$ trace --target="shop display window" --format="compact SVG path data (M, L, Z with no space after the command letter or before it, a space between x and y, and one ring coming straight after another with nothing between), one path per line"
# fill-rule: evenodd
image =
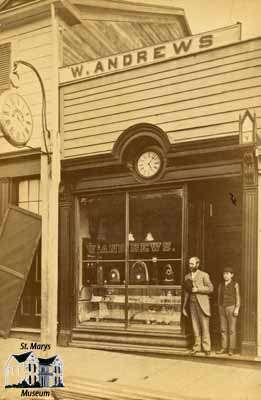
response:
M80 197L79 201L80 235L79 247L80 251L80 260L78 306L78 322L83 325L92 323L107 324L124 324L129 327L147 329L165 329L180 330L181 308L181 298L182 262L183 258L182 251L184 198L182 189L168 191L128 193L90 197Z
M125 208L125 195L112 195L110 196L99 196L91 198L84 197L80 198L80 252L81 256L80 281L80 286L78 306L78 319L80 323L94 322L113 323L119 324L124 323L125 317L124 307L125 303Z

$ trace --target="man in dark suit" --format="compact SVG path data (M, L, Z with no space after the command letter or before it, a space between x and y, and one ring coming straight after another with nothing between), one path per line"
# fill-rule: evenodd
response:
M213 286L207 273L199 269L200 261L198 257L192 257L189 261L189 268L190 272L185 276L184 287L185 290L183 308L182 312L184 316L188 317L186 306L189 301L190 311L194 336L194 345L191 354L193 355L200 352L202 348L206 355L210 355L211 346L209 328L209 321L211 313L210 308L209 294L213 292Z

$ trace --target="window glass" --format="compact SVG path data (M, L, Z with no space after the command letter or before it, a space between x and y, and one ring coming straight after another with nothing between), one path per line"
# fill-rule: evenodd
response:
M134 194L130 196L130 207L129 224L130 228L129 239L129 254L130 260L129 277L129 284L135 284L144 283L152 285L159 284L181 284L181 264L182 242L182 190L178 190L171 192L145 193ZM141 277L139 271L143 273Z
M40 181L38 179L34 179L29 181L29 202L32 201L39 201L39 199L40 187L39 189Z
M28 181L26 180L24 181L19 182L19 202L23 202L27 201L28 203L29 192L29 188Z
M38 214L41 214L41 203L40 190L40 180L38 179L33 179L31 180L24 180L19 182L18 185L18 206Z
M182 226L183 198L181 190L163 192L141 193L130 195L130 205L129 224L130 228L129 241L129 276L128 299L128 314L129 324L138 326L153 326L164 329L168 328L180 330L181 284Z
M79 277L79 287L78 318L80 323L84 324L93 322L118 324L124 322L125 314L124 308L125 306L125 234L125 197L122 195L109 196L90 198L81 197L80 202L80 249L81 265Z
M180 330L181 308L183 213L184 202L182 189L177 190L151 191L117 195L98 196L93 198L83 197L79 198L80 218L80 240L79 244L80 254L78 322L83 325L93 323L124 323L135 328ZM127 237L125 233L125 226L129 227Z

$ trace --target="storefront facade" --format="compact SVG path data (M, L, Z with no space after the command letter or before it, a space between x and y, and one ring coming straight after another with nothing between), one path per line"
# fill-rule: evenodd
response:
M168 353L189 347L192 339L190 323L182 317L183 283L189 257L195 255L201 258L201 267L209 273L216 290L224 264L233 265L242 290L242 305L238 327L238 352L248 355L261 354L261 328L259 323L261 310L260 237L260 195L259 134L260 130L261 42L259 38L246 41L240 41L240 24L192 37L183 10L145 5L140 9L120 0L112 3L104 0L103 5L85 5L79 0L55 3L52 13L49 2L5 2L0 9L0 18L5 27L0 35L0 49L7 58L2 57L4 74L0 78L0 93L10 89L10 73L13 60L23 59L33 64L42 75L47 97L47 123L52 133L60 129L62 178L59 195L58 343L62 345L133 351ZM34 129L28 148L14 149L1 135L0 176L0 217L4 214L10 202L41 216L43 201L41 186L44 147L41 141L41 101L39 87L30 73L23 70L19 90L30 106L34 120ZM40 279L48 277L41 265L46 265L45 248L39 245L15 315L11 334L20 337L39 337L41 322L48 315L49 294L43 299ZM213 348L219 345L217 300L215 291L211 299L212 314L211 329ZM40 308L45 301L45 316ZM104 22L104 6L108 20Z
M183 47L184 53L164 61L143 59L147 65L134 65L124 71L124 61L119 71L108 71L105 66L124 58L125 54L117 56L117 60L101 59L98 64L83 63L60 70L61 127L63 134L63 180L60 207L61 241L60 262L64 272L61 280L60 305L65 295L70 301L70 307L60 306L61 342L83 347L165 353L189 346L191 339L191 329L181 314L183 295L182 286L189 256L200 256L202 268L209 273L216 289L219 282L224 265L233 266L242 288L243 303L238 330L238 349L242 354L257 355L258 338L257 315L257 281L258 277L257 246L258 174L255 152L256 142L247 136L254 134L258 137L258 115L260 106L257 56L260 51L260 39L242 42L234 35L234 43L209 49L201 48L191 54ZM219 344L216 290L211 300L212 307L211 330L214 348ZM198 39L199 43L218 38L220 33L213 31ZM165 44L160 48L153 49L155 55L163 54L169 46ZM228 34L238 32L239 26L227 28ZM139 53L151 54L151 49L140 49ZM89 78L76 71L89 71Z

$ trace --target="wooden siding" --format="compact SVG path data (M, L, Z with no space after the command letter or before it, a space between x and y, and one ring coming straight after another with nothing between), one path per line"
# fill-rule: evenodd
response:
M36 67L40 74L43 80L47 95L47 114L49 126L52 120L52 103L54 87L52 83L53 62L52 45L52 36L50 20L42 20L11 30L1 32L1 43L11 42L11 57L12 61L19 60L28 61ZM41 110L42 100L40 88L38 81L34 73L25 67L19 65L20 85L19 92L25 99L31 108L33 115L33 121L34 125L32 138L27 145L36 148L41 146L41 133L42 129L41 116ZM18 149L8 144L0 131L0 153L12 152Z
M171 142L175 143L233 135L238 135L239 114L249 109L257 113L258 127L261 133L261 38L199 54L115 74L68 85L61 88L62 128L64 132L63 155L64 159L111 152L114 144L121 133L130 126L144 122L155 124L167 133Z

